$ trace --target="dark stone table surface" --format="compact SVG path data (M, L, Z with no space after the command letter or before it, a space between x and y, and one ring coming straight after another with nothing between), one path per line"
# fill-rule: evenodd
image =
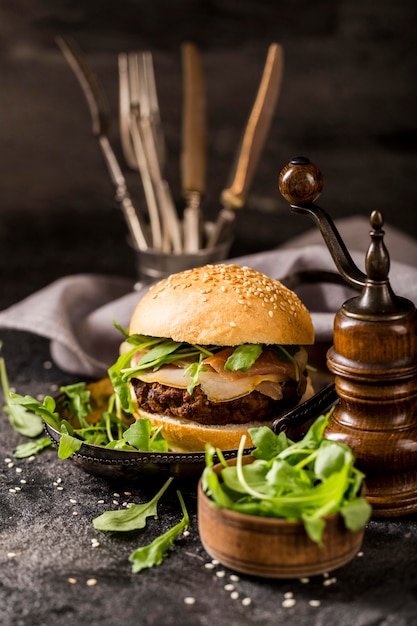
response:
M306 154L321 167L326 181L321 204L336 218L382 209L387 222L417 237L415 180L417 172L416 65L416 5L414 0L382 1L365 0L211 1L123 1L115 3L98 1L57 3L50 0L2 2L0 9L0 281L0 310L62 276L90 272L135 277L133 255L126 243L126 228L119 210L113 205L113 192L95 139L91 134L87 108L78 86L54 43L54 35L62 33L76 37L105 83L115 120L111 138L121 158L117 132L117 52L146 46L154 52L161 106L169 151L167 174L178 198L181 92L179 45L184 39L194 39L201 47L206 62L210 117L209 182L205 210L213 217L256 89L268 43L281 40L286 54L285 79L274 123L246 206L239 215L232 255L267 250L312 227L301 218L290 215L276 188L278 172L294 155ZM327 576L315 576L308 580L259 580L213 564L201 545L197 528L195 479L180 486L191 516L189 535L180 538L161 566L133 575L127 558L134 548L178 522L181 516L174 485L160 504L159 519L151 521L145 535L120 537L95 531L91 520L105 509L143 501L155 492L161 481L120 484L89 475L50 449L30 460L13 458L14 448L23 441L2 411L0 421L0 625L9 626L101 625L272 626L283 622L288 626L408 626L417 622L417 516L369 522L361 552L350 563ZM0 330L0 339L10 383L17 392L37 396L56 393L58 386L82 379L61 370L51 361L48 340L32 334ZM126 172L129 184L140 203L136 173Z

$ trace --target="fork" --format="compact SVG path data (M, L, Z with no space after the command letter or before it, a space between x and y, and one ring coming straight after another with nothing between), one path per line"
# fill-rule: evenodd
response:
M169 242L174 252L178 253L182 252L182 245L181 228L169 185L162 173L163 165L161 161L161 138L160 124L158 120L155 84L153 78L152 58L149 52L135 52L128 55L128 70L130 97L131 123L131 130L135 124L142 138L147 165L155 190L162 223L163 242Z
M119 122L122 148L127 163L132 169L139 170L145 195L149 216L153 247L159 250L162 246L162 231L157 200L145 153L142 137L138 127L136 119L139 114L139 102L132 101L131 88L131 69L127 53L121 53L118 58L119 72Z

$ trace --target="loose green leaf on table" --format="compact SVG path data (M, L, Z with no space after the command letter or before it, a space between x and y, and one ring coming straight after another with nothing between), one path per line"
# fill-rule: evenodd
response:
M173 479L171 476L164 484L155 496L148 502L141 504L134 504L125 509L112 510L106 511L92 521L95 529L103 531L110 531L125 532L143 529L146 525L146 521L148 517L157 517L157 506L160 499L171 483Z
M13 454L14 458L27 458L33 456L37 454L46 448L52 446L52 442L50 438L46 437L42 437L29 442L23 443L17 446Z
M183 499L181 493L177 490L177 495L180 501L183 514L181 521L170 529L155 539L148 545L138 548L129 556L129 560L132 564L132 573L138 573L145 569L161 564L164 559L168 554L169 547L173 545L175 541L181 533L187 529L189 524L189 516Z
M4 408L5 411L8 415L10 423L14 429L21 435L32 438L39 436L43 430L43 423L41 419L23 406L14 403L10 389L5 362L3 358L0 358L0 375L3 392L6 404Z

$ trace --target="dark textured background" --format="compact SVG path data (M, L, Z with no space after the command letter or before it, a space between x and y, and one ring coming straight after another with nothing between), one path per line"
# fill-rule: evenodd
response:
M0 10L0 309L63 275L89 271L134 276L135 270L122 216L113 203L113 192L95 139L91 135L89 114L81 91L53 39L56 34L70 34L78 40L104 83L113 114L112 142L120 156L117 127L117 52L149 47L154 53L161 107L169 154L167 174L179 200L179 170L181 91L180 44L189 38L201 46L207 78L210 133L208 191L204 209L211 218L218 209L218 200L254 96L269 43L277 40L285 46L285 74L277 112L246 208L239 213L233 254L272 248L312 226L302 218L291 215L276 189L279 169L298 153L311 157L322 169L326 184L320 203L335 217L366 215L374 208L382 210L388 223L416 236L417 121L416 50L417 3L413 0L275 0L160 1L2 0ZM235 585L240 598L233 601L223 585L230 582L230 571L222 578L203 566L209 560L198 540L194 488L183 491L191 516L190 537L181 540L167 561L159 568L133 576L126 556L143 540L136 537L99 536L101 547L91 548L91 539L98 536L90 522L104 507L113 508L114 492L132 491L131 501L145 500L146 484L114 485L86 474L68 462L60 462L52 449L31 461L5 462L21 440L2 413L0 425L0 621L5 626L148 624L154 626L271 625L407 626L417 622L416 516L368 524L362 555L337 572L329 587L321 576L305 584L298 581L261 581L243 575ZM9 331L0 334L11 384L21 393L46 394L75 379L49 363L48 341L31 335ZM150 529L152 537L179 520L179 507L173 490L161 506L161 517ZM136 173L127 173L132 194L140 205L141 193ZM283 608L284 593L292 591L297 604L292 608ZM184 596L195 596L196 605L185 606ZM253 600L248 608L240 603L245 595ZM88 578L98 579L96 587L87 587ZM311 607L309 600L320 600L320 607ZM69 576L77 578L77 585L68 584ZM64 491L56 490L61 477ZM22 492L8 491L20 485Z
M357 214L368 216L374 208L382 210L386 221L412 234L417 234L415 181L417 170L417 122L416 43L417 6L414 0L348 0L206 1L102 1L3 0L0 10L0 190L0 240L1 272L25 275L23 283L6 285L5 305L62 274L93 270L131 275L134 271L131 253L125 245L126 229L120 212L113 206L113 191L95 138L91 134L89 112L78 84L53 40L56 34L68 34L76 38L103 82L113 115L112 142L122 161L117 124L117 52L148 48L154 53L160 103L168 150L167 178L180 202L179 156L180 152L181 84L180 45L186 38L201 46L207 82L209 122L208 189L204 207L209 218L214 216L260 79L268 45L274 40L283 43L285 54L285 75L274 121L245 209L238 216L237 235L232 254L270 248L311 227L307 219L288 216L288 207L277 190L277 173L292 157L302 153L318 164L325 176L325 187L320 203L335 217ZM143 204L138 174L126 171L131 192L139 206Z

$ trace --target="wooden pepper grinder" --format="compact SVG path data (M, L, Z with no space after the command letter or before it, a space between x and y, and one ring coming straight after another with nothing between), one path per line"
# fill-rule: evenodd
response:
M357 465L366 475L367 496L373 508L373 517L384 517L406 515L417 511L417 314L413 302L394 294L388 278L390 263L389 255L384 242L383 219L380 211L373 211L370 217L370 243L365 260L366 274L360 271L351 258L329 215L314 203L322 191L323 179L320 170L305 157L297 157L284 167L279 176L279 189L294 213L309 215L319 227L337 268L346 282L360 291L359 295L346 301L335 315L333 345L327 352L327 366L334 375L335 388L339 399L329 422L326 437L350 445L356 458Z

